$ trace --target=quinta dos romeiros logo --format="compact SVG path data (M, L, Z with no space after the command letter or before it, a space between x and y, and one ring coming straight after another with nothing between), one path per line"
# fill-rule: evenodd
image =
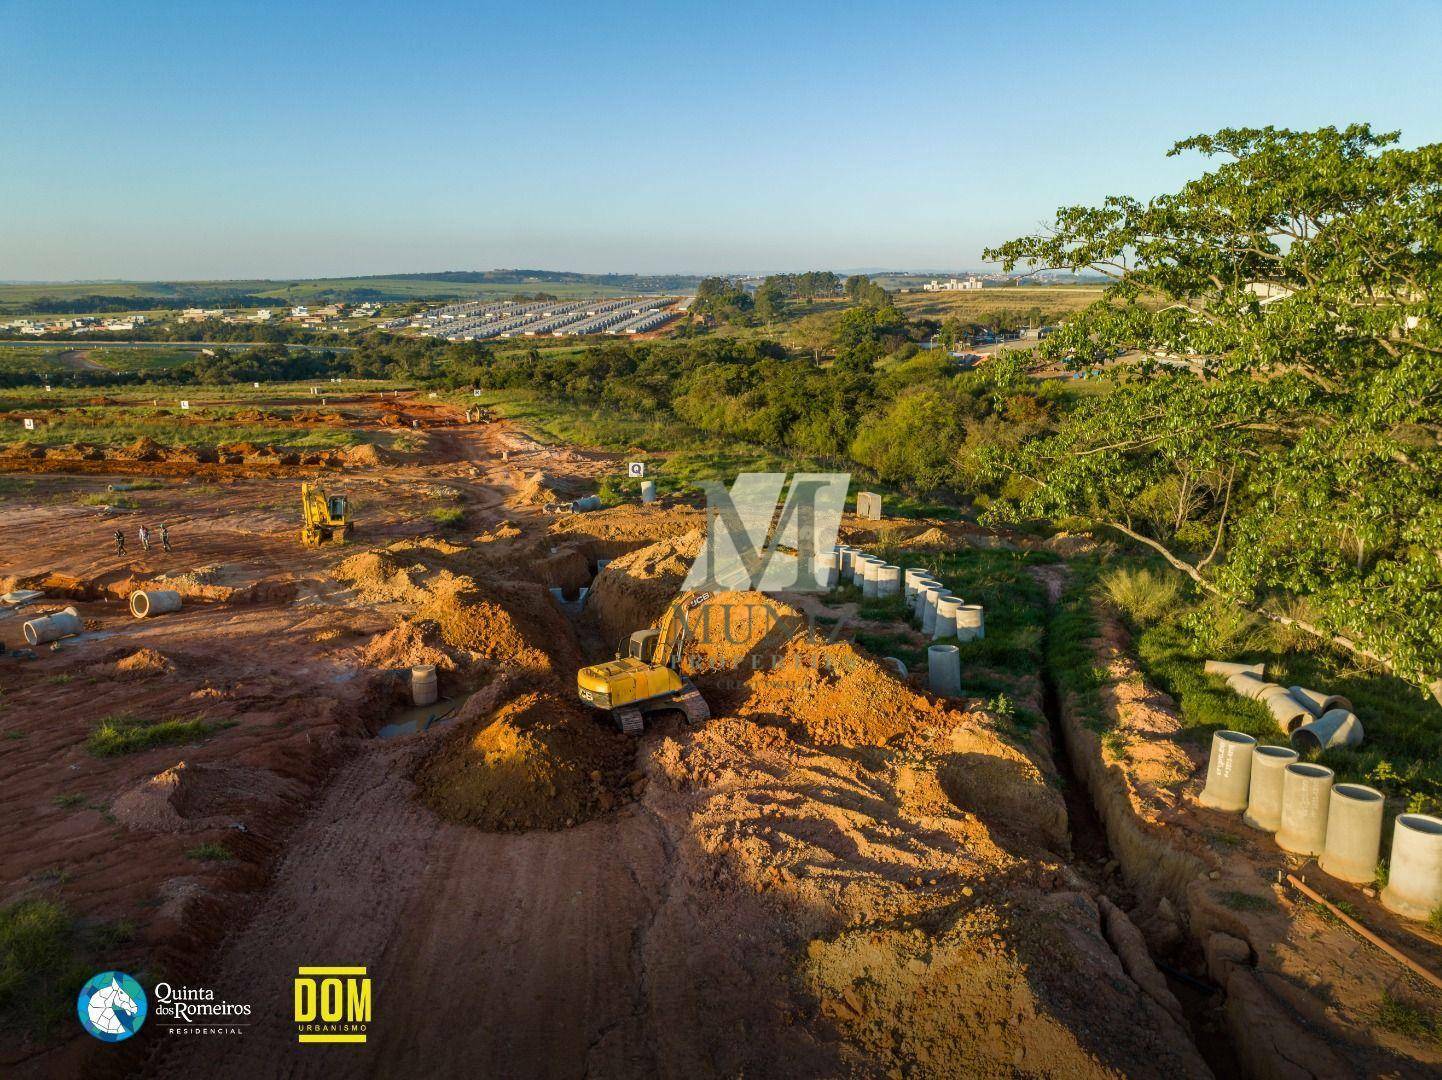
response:
M147 996L138 982L126 973L115 971L107 971L96 974L82 986L77 999L77 1014L82 1027L91 1035L104 1042L120 1042L136 1034L144 1023L148 1008Z
M299 1043L365 1043L372 1009L371 982L364 966L331 967L301 966L294 983L294 1012Z

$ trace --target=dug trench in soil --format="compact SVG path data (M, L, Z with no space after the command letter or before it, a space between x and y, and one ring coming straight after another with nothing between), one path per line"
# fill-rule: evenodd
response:
M1062 787L1075 868L1096 887L1104 898L1124 911L1135 909L1136 899L1123 876L1121 862L1112 851L1105 826L1094 803L1092 793L1074 766L1057 684L1049 662L1041 667L1043 709L1050 729L1054 765ZM1145 947L1152 963L1166 980L1166 986L1180 1006L1187 1029L1204 1060L1218 1077L1244 1076L1225 1016L1225 993L1205 978L1205 963L1194 948L1179 951L1180 955L1163 955L1140 934L1128 945ZM1056 590L1048 580L1048 616L1043 641L1044 654L1050 655L1051 619L1055 611ZM1123 947L1118 941L1112 940L1113 947Z

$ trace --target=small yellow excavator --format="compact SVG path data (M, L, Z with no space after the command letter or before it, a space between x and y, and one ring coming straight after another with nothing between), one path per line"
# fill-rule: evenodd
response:
M307 546L316 546L329 541L344 543L351 527L347 514L347 501L344 495L328 496L318 484L303 482L301 486L301 495L303 522L301 533L302 543Z
M580 669L577 676L579 697L587 704L609 712L622 733L638 734L644 729L644 713L679 708L691 723L710 717L709 707L693 683L680 674L681 657L687 632L686 615L712 596L708 591L674 603L668 609L659 628L650 628L633 632L614 660Z

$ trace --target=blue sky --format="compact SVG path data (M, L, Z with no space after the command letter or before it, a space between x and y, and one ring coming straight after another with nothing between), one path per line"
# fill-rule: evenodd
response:
M512 3L427 4L0 0L0 279L287 277L525 266L590 271L721 271L872 267L958 268L978 265L981 247L1032 229L1058 205L1123 193L1145 196L1173 187L1200 166L1162 155L1175 139L1229 125L1315 126L1365 120L1414 144L1442 141L1442 3L1395 3L932 3Z

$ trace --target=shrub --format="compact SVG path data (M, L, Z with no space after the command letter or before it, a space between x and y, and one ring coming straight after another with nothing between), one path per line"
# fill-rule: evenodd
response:
M1149 568L1118 567L1101 575L1100 582L1108 601L1130 621L1138 626L1149 625L1158 621L1176 606L1181 592L1181 583L1175 575L1156 572Z
M462 508L453 506L436 507L430 512L430 516L434 523L442 527L457 527L464 521L465 512Z
M234 856L224 845L213 842L206 842L187 850L185 854L187 858L198 861L230 861Z

